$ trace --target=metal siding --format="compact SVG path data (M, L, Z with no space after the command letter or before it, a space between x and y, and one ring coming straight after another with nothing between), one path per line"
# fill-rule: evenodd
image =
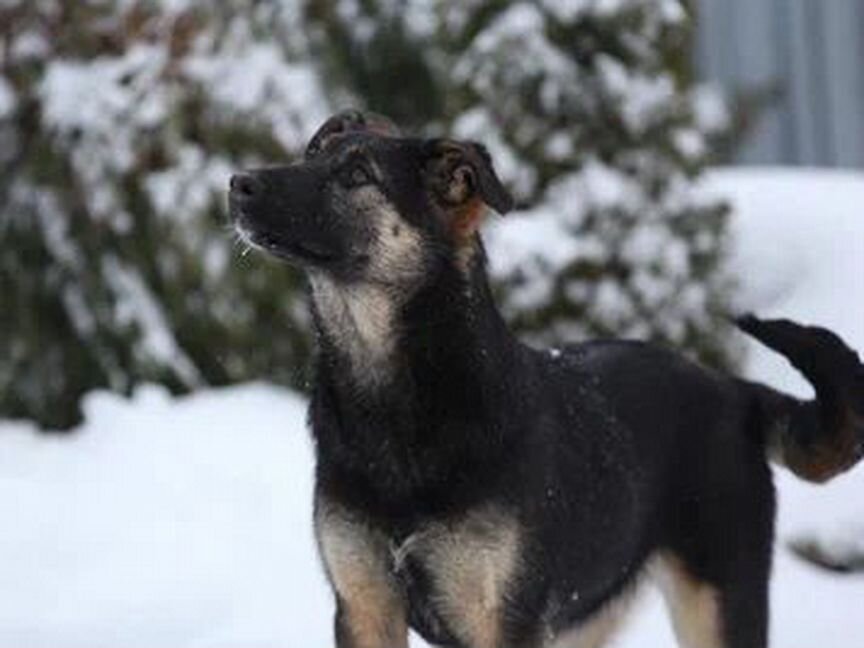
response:
M703 79L718 82L729 90L779 83L784 93L776 105L765 111L739 153L739 160L748 163L784 163L864 166L864 0L698 0L697 66Z
M785 10L787 0L773 0L772 7L775 13L774 28L772 39L773 45L777 53L779 62L777 78L774 82L779 82L792 76L793 66L791 56L791 39L787 37L791 29L792 19L790 12ZM791 101L779 101L772 111L777 113L782 125L782 130L779 142L768 161L773 162L783 161L787 163L797 159L800 153L801 144Z
M842 165L864 165L864 76L861 71L864 60L864 42L861 38L862 16L862 3L856 0L836 0L825 7L825 19L823 24L825 37L825 77L828 81L828 89L830 112L828 126L834 161Z
M792 162L819 164L820 148L816 109L819 91L818 72L815 66L814 46L815 36L813 26L809 19L808 5L813 6L812 0L787 0L790 18L789 31L784 35L789 47L790 73L785 80L785 92L784 100L789 102L796 130L798 145L798 159L787 161Z

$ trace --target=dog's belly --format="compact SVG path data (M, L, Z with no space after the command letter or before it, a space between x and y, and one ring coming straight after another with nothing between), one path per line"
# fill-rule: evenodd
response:
M623 623L635 597L636 588L634 584L628 587L622 592L613 597L593 614L575 625L560 631L550 633L550 638L543 643L544 648L602 648L610 642Z

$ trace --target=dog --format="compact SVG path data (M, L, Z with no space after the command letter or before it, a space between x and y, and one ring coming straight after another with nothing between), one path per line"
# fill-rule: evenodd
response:
M787 358L815 387L816 399L799 400L770 388L701 366L668 349L639 341L601 340L541 351L518 342L497 310L487 276L486 256L478 231L488 209L503 214L514 206L484 146L474 142L406 137L385 117L349 110L331 117L310 140L302 160L288 166L243 172L230 179L229 208L236 229L249 244L301 268L308 277L317 343L316 378L308 415L317 450L314 526L324 568L335 595L335 635L338 648L405 648L410 627L434 645L470 648L599 648L609 640L637 582L645 576L658 579L681 647L691 648L763 648L767 643L768 593L775 509L770 459L809 481L824 482L859 461L864 445L864 371L857 355L829 330L747 315L737 326Z

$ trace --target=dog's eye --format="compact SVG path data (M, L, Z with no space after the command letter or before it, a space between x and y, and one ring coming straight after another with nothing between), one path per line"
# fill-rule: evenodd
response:
M341 181L343 185L349 188L354 188L363 186L369 184L373 181L373 177L369 169L363 162L356 161L346 166L341 173Z

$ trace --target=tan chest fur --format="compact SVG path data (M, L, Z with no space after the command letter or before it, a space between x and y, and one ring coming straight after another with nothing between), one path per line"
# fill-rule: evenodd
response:
M468 645L484 648L496 648L501 637L504 606L509 587L519 569L520 537L518 523L505 513L491 508L474 511L456 519L432 522L419 528L398 546L388 542L387 537L361 523L347 512L336 507L320 505L316 525L322 554L331 582L348 610L354 610L353 625L367 640L355 642L358 647L378 645L383 638L389 638L404 625L406 607L396 574L409 558L424 569L431 582L431 605L452 633Z

